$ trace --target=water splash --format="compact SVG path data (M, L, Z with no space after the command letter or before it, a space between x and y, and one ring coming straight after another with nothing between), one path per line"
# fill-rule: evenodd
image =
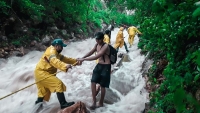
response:
M132 62L123 62L121 67L116 71L112 73L110 88L111 89L107 89L107 93L105 99L109 101L113 101L113 104L105 103L105 106L90 112L101 113L139 113L144 110L145 104L148 100L147 99L147 93L145 89L144 91L145 82L142 76L141 67L142 69L142 64L145 58L144 56L140 55L140 51L137 47L138 37L135 36L134 45L130 50L128 54ZM0 98L22 88L31 84L35 82L34 79L34 69L36 65L43 53L38 51L33 51L28 54L22 57L11 57L6 60L0 58ZM91 104L92 100L90 86L90 80L92 75L92 71L95 65L96 65L95 61L86 61L80 66L74 67L66 73L62 72L57 74L57 77L61 79L67 87L65 94L67 101L73 101L77 102L80 101L84 102L87 106ZM37 95L37 91L36 84L30 87L6 98L0 100L0 113L26 113L34 111L38 107L34 105ZM81 57L94 47L95 43L95 40L91 38L80 42L75 42L71 43L63 50L62 54L67 56L76 58ZM53 93L49 102L43 102L43 108L39 113L55 113L59 111L59 104L55 93ZM112 33L111 44L114 44L115 38L117 33L119 29L116 28ZM119 52L121 53L125 53L125 49L120 47ZM125 40L127 43L127 33L124 31L126 37Z

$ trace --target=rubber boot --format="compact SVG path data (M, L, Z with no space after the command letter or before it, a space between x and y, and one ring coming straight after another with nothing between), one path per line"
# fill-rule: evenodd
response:
M57 93L57 97L59 101L61 109L68 107L74 104L74 102L66 102L65 97L63 92L61 93L57 92L56 95Z
M43 100L44 97L38 97L36 101L35 100L35 104L37 104L44 101Z

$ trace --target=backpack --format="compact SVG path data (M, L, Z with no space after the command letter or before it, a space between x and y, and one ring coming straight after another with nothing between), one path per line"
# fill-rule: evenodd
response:
M108 44L108 45L110 49L110 54L107 56L109 56L110 62L111 64L115 64L117 60L117 51L116 50L112 45ZM103 54L103 59L105 63L105 59ZM104 46L105 42L101 47L100 49Z
M115 48L109 44L108 43L110 50L110 55L109 56L111 64L115 64L117 60L117 52Z

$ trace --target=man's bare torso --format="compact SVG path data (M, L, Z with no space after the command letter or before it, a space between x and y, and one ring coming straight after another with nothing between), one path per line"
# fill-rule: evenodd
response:
M110 64L109 54L110 52L109 46L106 44L102 45L104 46L100 45L97 45L97 53L101 51L102 47L107 45L107 48L103 56L102 55L99 59L99 62L97 63L102 64ZM105 63L104 61L105 58ZM104 59L103 58L104 55Z

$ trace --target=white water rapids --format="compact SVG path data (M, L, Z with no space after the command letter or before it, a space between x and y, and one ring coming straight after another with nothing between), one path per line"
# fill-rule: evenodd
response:
M142 71L141 73L142 64L145 58L146 57L140 54L140 49L136 48L139 40L136 35L134 42L134 46L131 48L129 48L129 56L132 61L130 62L123 62L121 67L116 71L112 73L111 78L110 90L106 94L105 100L112 101L113 104L104 103L104 107L98 108L94 111L89 111L92 113L140 113L145 109L145 104L148 100L146 95L148 94L144 88L145 84L145 80L142 77ZM0 98L5 96L15 91L25 87L35 82L34 77L34 69L41 56L44 52L33 51L22 57L11 57L5 60L0 58ZM97 63L94 61L84 61L82 65L74 67L66 73L64 72L57 73L57 77L60 78L67 87L67 91L65 92L65 96L67 101L73 101L77 102L80 101L84 102L87 106L92 104L92 99L90 86L91 82L90 81L92 74L93 69ZM34 110L35 106L34 104L37 98L37 91L36 84L32 86L12 95L0 100L0 113L30 113ZM95 39L90 38L80 42L72 42L65 48L63 48L62 54L70 57L77 58L81 57L94 47L95 43ZM56 113L60 110L60 106L55 93L52 93L51 97L49 102L43 102L43 108L39 113ZM112 32L111 39L111 43L113 44L115 40L116 35L119 29L115 28ZM126 53L124 47L119 49L119 53ZM125 41L128 42L128 37L126 31L124 31ZM128 47L130 45L127 43Z

